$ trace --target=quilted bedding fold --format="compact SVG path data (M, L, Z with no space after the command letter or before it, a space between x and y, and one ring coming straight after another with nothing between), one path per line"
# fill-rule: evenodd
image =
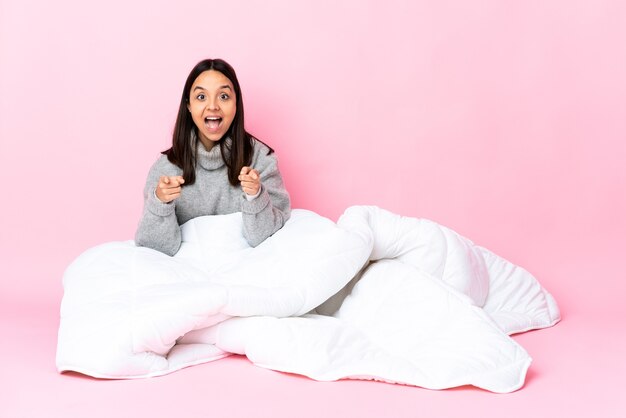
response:
M59 372L71 370L101 378L138 378L162 375L189 366L215 360L234 353L247 355L254 364L276 370L302 374L318 380L369 379L440 389L469 384L495 392L511 392L521 387L532 359L508 334L554 325L560 318L555 300L529 273L445 227L428 220L403 217L375 207L357 206L348 208L336 224L310 211L294 210L288 224L258 247L250 248L241 235L241 214L195 218L182 226L183 244L174 258L149 249L136 247L132 241L107 243L85 251L66 269L56 361Z

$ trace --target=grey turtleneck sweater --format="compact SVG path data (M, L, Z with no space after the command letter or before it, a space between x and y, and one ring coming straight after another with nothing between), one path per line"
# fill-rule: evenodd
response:
M221 155L220 145L216 145L208 152L199 140L197 150L196 182L192 185L183 185L180 197L169 203L163 203L154 194L161 175L174 176L182 175L182 169L169 162L165 155L161 156L150 169L144 190L144 210L135 238L136 245L154 249L171 256L177 252L181 244L181 236L180 225L198 216L228 214L242 211L243 223L243 235L251 246L256 246L280 229L290 216L290 200L279 172L275 153L267 155L269 149L262 143L254 140L254 151L251 166L259 172L262 186L259 195L252 200L246 199L241 188L233 186L228 182L227 169Z

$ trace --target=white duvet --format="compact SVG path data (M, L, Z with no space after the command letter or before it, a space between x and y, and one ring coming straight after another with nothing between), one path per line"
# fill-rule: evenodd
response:
M507 334L551 326L561 318L553 297L529 273L450 230L431 221L399 216L376 207L358 206L348 208L336 224L312 212L296 209L284 227L256 248L249 248L241 233L241 214L195 218L182 226L183 244L174 258L146 248L136 247L132 241L107 243L85 251L68 268L63 279L64 287L56 362L60 372L72 370L99 378L137 378L163 375L188 366L219 359L233 353L246 355L255 365L312 377L317 380L372 379L436 389L473 385L494 392L510 392L522 387L531 356Z

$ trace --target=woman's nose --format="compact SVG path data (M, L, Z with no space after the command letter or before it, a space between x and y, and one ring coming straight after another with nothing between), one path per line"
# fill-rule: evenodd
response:
M217 100L215 99L211 99L207 101L207 109L212 110L219 110L219 105Z

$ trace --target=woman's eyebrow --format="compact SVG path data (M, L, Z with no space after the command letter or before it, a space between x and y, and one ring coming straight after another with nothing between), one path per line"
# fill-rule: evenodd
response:
M232 91L232 89L230 85L224 85L220 86L220 89L225 89L227 88ZM197 86L192 90L194 91L199 89L202 90L207 90L207 89L201 86Z

